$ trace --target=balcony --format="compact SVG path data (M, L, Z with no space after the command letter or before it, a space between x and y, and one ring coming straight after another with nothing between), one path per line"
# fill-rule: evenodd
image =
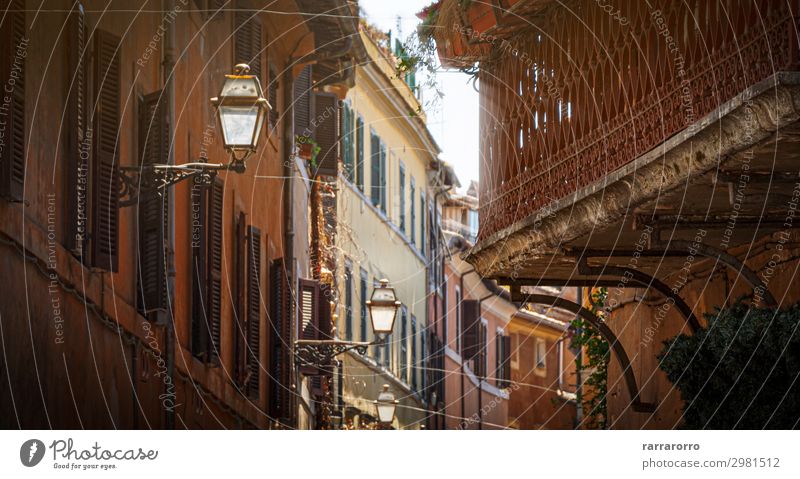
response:
M515 2L511 14L496 8L490 21L451 27L437 37L437 43L450 48L450 64L456 63L461 52L468 61L479 60L481 116L480 225L477 245L469 258L484 274L499 275L532 267L530 261L550 253L614 246L614 237L603 237L603 231L640 230L645 223L669 216L685 220L711 212L722 223L731 206L713 195L719 178L706 175L712 169L737 170L742 163L723 165L745 148L755 148L779 127L791 125L797 117L782 110L797 101L796 74L798 70L797 3L760 0L752 2L656 2L652 9L643 1L616 1L615 12L607 13L594 2L577 0L566 5L534 0ZM687 156L680 148L699 141L717 148ZM767 156L757 157L751 167L771 172ZM781 136L777 149L797 151L790 137ZM706 189L690 190L692 183L705 181ZM672 203L652 200L676 193ZM690 206L689 210L666 208L670 204ZM564 275L573 274L573 267L565 268ZM547 260L551 272L559 269Z

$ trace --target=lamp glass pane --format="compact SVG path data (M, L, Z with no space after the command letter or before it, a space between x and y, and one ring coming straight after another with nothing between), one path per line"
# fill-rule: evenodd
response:
M224 83L219 97L247 97L258 98L260 94L257 81L254 76L246 76L242 77L228 77Z
M379 334L383 333L388 334L392 332L394 320L396 315L397 309L394 305L384 305L372 304L369 309L374 333Z
M383 423L392 423L396 406L393 402L378 402L376 407L379 421Z
M219 108L219 112L226 146L230 146L253 147L254 133L258 125L258 107L252 107L230 106L222 105Z

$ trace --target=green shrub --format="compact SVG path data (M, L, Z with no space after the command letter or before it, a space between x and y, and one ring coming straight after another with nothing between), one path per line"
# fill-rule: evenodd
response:
M792 429L800 427L800 335L798 328L800 320L800 303L784 310L750 308L746 304L738 303L708 316L709 327L690 336L680 335L664 343L665 347L659 356L661 368L680 391L684 403L684 427L692 429Z

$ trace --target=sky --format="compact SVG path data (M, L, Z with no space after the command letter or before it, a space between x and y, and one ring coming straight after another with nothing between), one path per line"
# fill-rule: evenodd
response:
M435 111L427 110L428 127L442 150L441 158L453 166L462 186L461 191L467 190L470 180L478 180L479 143L478 138L478 94L474 88L470 76L455 70L445 70L437 74L437 81L445 96L439 103ZM431 3L431 0L360 0L360 4L369 22L384 31L392 30L392 38L398 38L398 15L400 18L400 37L404 39L413 32L420 21L415 14ZM423 91L423 99L431 97L433 92Z

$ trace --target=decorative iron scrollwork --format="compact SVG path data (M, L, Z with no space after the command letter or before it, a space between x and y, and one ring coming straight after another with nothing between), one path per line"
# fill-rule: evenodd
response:
M145 199L156 196L160 197L170 186L190 178L195 178L196 183L203 186L211 185L219 170L231 169L229 164L189 163L181 165L160 165L124 166L119 168L119 207L131 206Z
M299 366L303 366L324 367L333 365L337 356L349 351L355 351L362 355L366 354L368 346L382 344L381 340L370 342L349 342L336 339L334 340L297 340L294 344L294 352L295 358Z

